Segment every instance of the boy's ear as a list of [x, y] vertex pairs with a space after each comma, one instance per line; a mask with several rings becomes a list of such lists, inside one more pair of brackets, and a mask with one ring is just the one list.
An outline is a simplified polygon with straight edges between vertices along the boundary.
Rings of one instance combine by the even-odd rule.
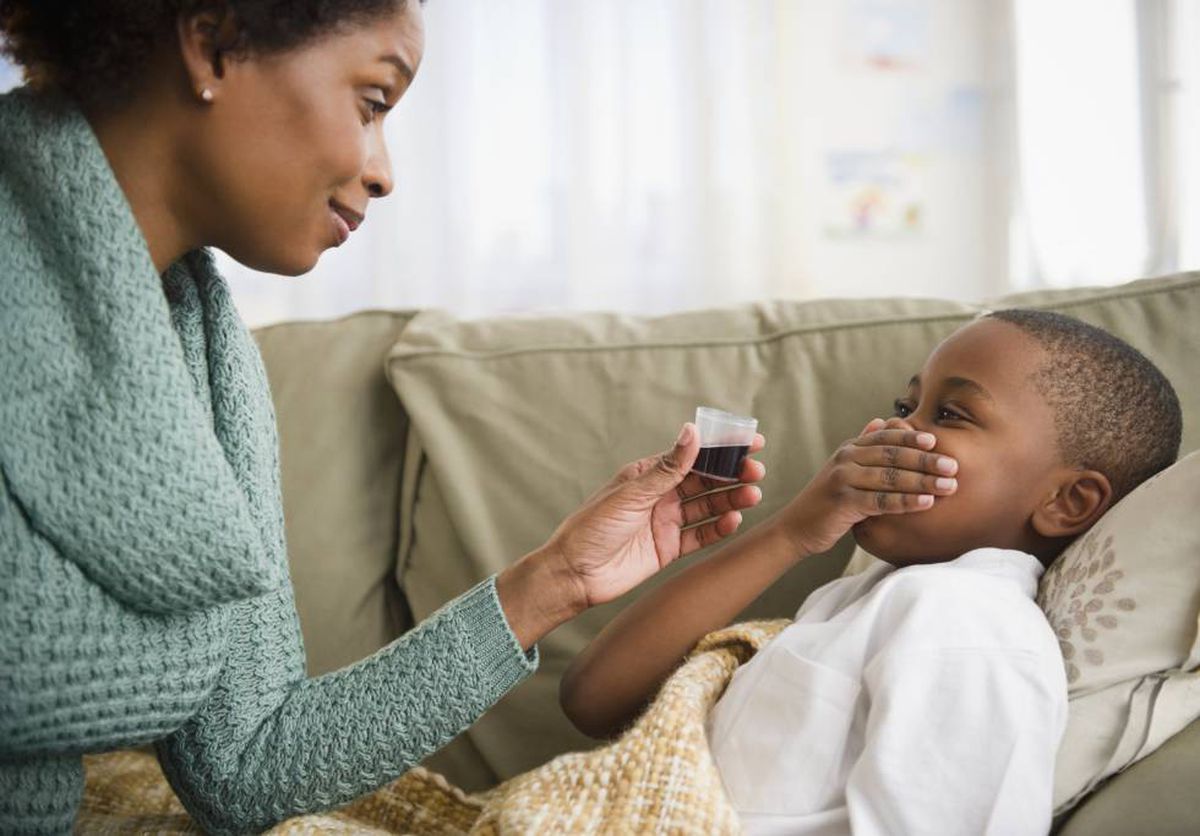
[[1038, 534], [1047, 538], [1071, 537], [1088, 529], [1112, 504], [1113, 490], [1110, 481], [1104, 474], [1094, 470], [1064, 470], [1050, 494], [1034, 510], [1031, 522]]

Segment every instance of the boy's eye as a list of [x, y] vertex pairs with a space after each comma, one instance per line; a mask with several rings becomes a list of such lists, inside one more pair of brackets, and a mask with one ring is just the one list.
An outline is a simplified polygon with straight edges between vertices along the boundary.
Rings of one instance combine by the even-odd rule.
[[[946, 407], [938, 407], [936, 414], [936, 420], [941, 421], [965, 421], [969, 420], [964, 415], [953, 409]], [[893, 405], [894, 413], [895, 417], [906, 418], [912, 415], [916, 408], [910, 403], [900, 399], [896, 399]]]

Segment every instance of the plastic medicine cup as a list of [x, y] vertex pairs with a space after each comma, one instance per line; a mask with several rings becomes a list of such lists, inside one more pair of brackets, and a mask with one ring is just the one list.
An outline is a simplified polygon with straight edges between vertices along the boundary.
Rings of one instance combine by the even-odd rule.
[[696, 409], [695, 420], [699, 433], [701, 448], [692, 470], [701, 475], [723, 481], [738, 481], [743, 462], [755, 437], [758, 421], [752, 417], [736, 415], [719, 409], [701, 406]]

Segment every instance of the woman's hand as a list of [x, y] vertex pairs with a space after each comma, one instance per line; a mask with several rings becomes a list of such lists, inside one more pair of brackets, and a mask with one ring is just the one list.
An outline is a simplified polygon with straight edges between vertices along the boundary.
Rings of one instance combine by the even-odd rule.
[[[726, 538], [739, 528], [742, 511], [761, 502], [761, 490], [750, 483], [760, 481], [766, 473], [762, 463], [747, 457], [738, 483], [723, 483], [689, 472], [701, 448], [696, 427], [688, 422], [671, 450], [630, 463], [559, 526], [545, 546], [507, 569], [497, 579], [497, 589], [512, 628], [526, 648], [551, 629], [586, 608], [615, 599], [678, 558]], [[757, 435], [749, 452], [758, 452], [766, 444], [762, 435]]]
[[[590, 498], [560, 526], [548, 543], [559, 553], [578, 581], [582, 601], [589, 607], [615, 599], [678, 558], [726, 538], [738, 529], [742, 519], [740, 511], [760, 503], [762, 491], [749, 483], [761, 480], [766, 473], [763, 464], [748, 458], [743, 465], [740, 484], [721, 483], [690, 472], [701, 447], [695, 425], [687, 423], [671, 451], [623, 466], [611, 482]], [[760, 452], [766, 440], [758, 434], [749, 452]], [[724, 485], [726, 489], [714, 494], [709, 492]]]
[[936, 497], [953, 494], [957, 488], [957, 462], [952, 458], [931, 452], [937, 443], [933, 434], [918, 431], [901, 418], [877, 419], [868, 423], [859, 436], [844, 443], [802, 491], [772, 519], [772, 524], [782, 527], [800, 555], [809, 555], [827, 551], [855, 524], [871, 516], [919, 512], [931, 508]]

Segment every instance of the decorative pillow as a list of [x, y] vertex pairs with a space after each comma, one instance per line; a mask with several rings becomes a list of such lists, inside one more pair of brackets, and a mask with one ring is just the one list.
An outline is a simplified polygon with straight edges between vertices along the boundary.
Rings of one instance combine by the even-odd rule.
[[[1105, 514], [1089, 532], [1072, 544], [1042, 576], [1037, 599], [1060, 642], [1069, 684], [1069, 717], [1057, 757], [1054, 799], [1056, 816], [1074, 807], [1103, 780], [1142, 759], [1200, 715], [1200, 642], [1197, 631], [1200, 614], [1200, 528], [1195, 517], [1200, 507], [1200, 452], [1195, 452], [1141, 485]], [[843, 575], [857, 574], [878, 560], [859, 548], [848, 563]]]
[[1068, 675], [1070, 704], [1068, 724], [1058, 755], [1054, 795], [1057, 814], [1075, 805], [1101, 781], [1146, 756], [1200, 715], [1200, 647], [1196, 630], [1200, 613], [1200, 528], [1195, 517], [1200, 506], [1200, 453], [1193, 453], [1140, 486], [1109, 511], [1088, 533], [1071, 545], [1043, 575], [1037, 599], [1059, 639]]

